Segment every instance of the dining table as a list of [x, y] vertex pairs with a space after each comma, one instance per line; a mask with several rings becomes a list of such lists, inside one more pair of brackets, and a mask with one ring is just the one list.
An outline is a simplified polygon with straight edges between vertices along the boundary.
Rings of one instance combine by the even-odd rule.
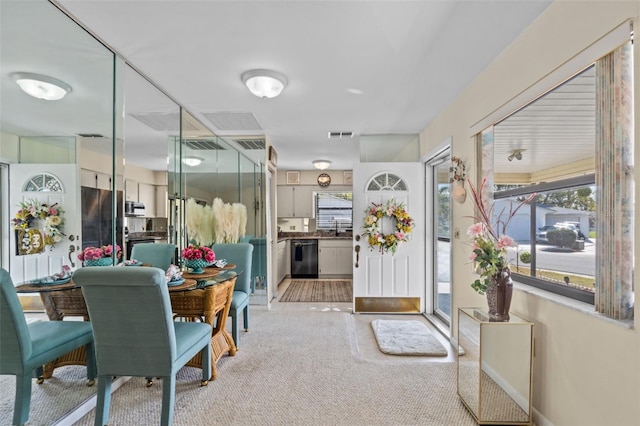
[[[206, 322], [215, 327], [217, 322], [218, 326], [212, 334], [212, 344], [214, 333], [218, 350], [213, 352], [219, 357], [226, 351], [233, 355], [236, 349], [231, 336], [226, 330], [225, 324], [231, 302], [235, 281], [241, 272], [234, 271], [236, 265], [228, 264], [223, 268], [211, 267], [205, 268], [203, 273], [197, 275], [185, 270], [181, 274], [183, 280], [175, 284], [167, 283], [175, 320], [201, 321]], [[81, 287], [74, 282], [72, 276], [64, 280], [37, 279], [23, 282], [16, 286], [17, 293], [39, 293], [49, 320], [54, 321], [61, 321], [68, 317], [82, 317], [84, 321], [91, 321]], [[52, 376], [55, 368], [68, 365], [86, 365], [85, 347], [81, 347], [45, 365], [43, 377], [47, 379]], [[195, 360], [192, 365], [201, 365], [201, 360]], [[214, 306], [213, 310], [204, 310], [208, 305]], [[223, 319], [220, 314], [226, 311]]]

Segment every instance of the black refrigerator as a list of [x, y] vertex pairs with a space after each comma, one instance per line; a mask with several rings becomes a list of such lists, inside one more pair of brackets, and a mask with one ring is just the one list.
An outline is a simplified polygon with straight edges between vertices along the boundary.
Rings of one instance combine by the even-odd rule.
[[[82, 221], [82, 250], [89, 246], [98, 247], [112, 243], [112, 232], [113, 228], [112, 213], [112, 191], [82, 186], [81, 189]], [[117, 203], [116, 230], [116, 244], [123, 248], [123, 191], [116, 191]]]

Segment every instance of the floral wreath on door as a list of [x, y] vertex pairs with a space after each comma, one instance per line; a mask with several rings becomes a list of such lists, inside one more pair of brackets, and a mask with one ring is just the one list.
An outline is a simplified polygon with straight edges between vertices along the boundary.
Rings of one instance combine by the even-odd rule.
[[18, 204], [20, 208], [12, 220], [13, 228], [17, 231], [25, 231], [31, 229], [41, 229], [44, 237], [44, 244], [53, 247], [58, 243], [62, 241], [62, 237], [66, 235], [63, 233], [64, 225], [64, 221], [63, 217], [64, 209], [57, 204], [59, 203], [49, 204], [33, 199]]
[[[378, 250], [383, 254], [389, 251], [394, 255], [400, 243], [407, 242], [414, 227], [414, 221], [407, 212], [404, 203], [396, 201], [395, 199], [391, 199], [382, 204], [373, 203], [365, 210], [364, 225], [363, 224], [364, 231], [363, 236], [366, 237], [368, 243], [371, 250]], [[395, 221], [394, 231], [387, 234], [382, 233], [382, 221], [385, 217]]]

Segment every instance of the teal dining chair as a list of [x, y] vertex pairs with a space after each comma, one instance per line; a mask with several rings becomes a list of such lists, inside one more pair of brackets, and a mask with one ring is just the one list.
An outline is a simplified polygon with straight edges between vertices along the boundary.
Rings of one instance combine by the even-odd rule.
[[39, 385], [43, 383], [43, 365], [80, 347], [85, 347], [87, 356], [87, 371], [88, 385], [93, 385], [96, 374], [96, 365], [92, 330], [89, 322], [71, 321], [36, 321], [28, 325], [10, 274], [5, 269], [0, 269], [0, 374], [15, 375], [16, 379], [13, 425], [23, 425], [29, 418], [32, 378], [37, 376]]
[[212, 329], [209, 324], [194, 322], [174, 322], [167, 284], [163, 270], [155, 267], [136, 268], [91, 267], [80, 269], [74, 273], [74, 281], [82, 287], [94, 334], [98, 379], [98, 390], [95, 425], [104, 425], [108, 422], [112, 378], [116, 376], [157, 377], [163, 379], [161, 425], [172, 425], [175, 397], [176, 374], [191, 358], [200, 353], [202, 357], [202, 385], [206, 386], [212, 373], [211, 337]]
[[168, 243], [140, 243], [133, 246], [131, 254], [131, 258], [166, 271], [173, 262], [175, 253], [175, 245]]
[[248, 332], [249, 326], [249, 303], [251, 290], [252, 270], [252, 259], [253, 245], [249, 243], [217, 243], [212, 247], [217, 259], [226, 259], [227, 263], [236, 265], [235, 271], [239, 274], [234, 287], [233, 295], [229, 314], [232, 320], [232, 335], [236, 348], [239, 348], [239, 341], [238, 324], [240, 313], [243, 312], [243, 318], [244, 330]]

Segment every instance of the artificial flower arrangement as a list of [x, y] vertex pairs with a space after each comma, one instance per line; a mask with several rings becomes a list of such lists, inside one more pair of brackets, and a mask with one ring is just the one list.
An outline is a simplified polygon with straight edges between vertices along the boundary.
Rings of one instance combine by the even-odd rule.
[[510, 275], [507, 253], [507, 248], [516, 246], [515, 240], [505, 234], [508, 225], [519, 209], [534, 198], [536, 194], [531, 194], [525, 199], [519, 202], [515, 208], [511, 205], [506, 219], [502, 219], [503, 210], [493, 220], [493, 204], [486, 203], [482, 198], [482, 194], [486, 185], [486, 177], [481, 183], [478, 189], [469, 181], [468, 182], [479, 221], [468, 228], [467, 235], [472, 239], [472, 252], [469, 259], [476, 264], [476, 271], [480, 277], [471, 284], [472, 288], [480, 294], [484, 294], [494, 281], [502, 276]]
[[[365, 236], [369, 245], [372, 250], [377, 249], [382, 253], [389, 251], [395, 254], [399, 244], [407, 241], [414, 227], [414, 221], [409, 215], [405, 208], [404, 204], [393, 199], [391, 199], [386, 202], [379, 204], [373, 203], [370, 207], [365, 210], [364, 227], [364, 231], [363, 236]], [[396, 220], [395, 229], [392, 233], [384, 234], [381, 231], [381, 223], [384, 216]]]
[[[105, 245], [107, 246], [95, 247], [91, 246], [87, 247], [78, 254], [77, 257], [81, 262], [98, 260], [104, 258], [111, 258], [114, 250], [112, 245]], [[120, 246], [116, 244], [116, 256], [119, 260], [122, 256], [122, 250]]]
[[44, 234], [45, 244], [54, 247], [58, 243], [62, 241], [62, 237], [66, 235], [63, 233], [64, 221], [62, 215], [64, 211], [57, 203], [49, 204], [34, 199], [19, 203], [20, 209], [12, 220], [13, 228], [17, 230], [23, 230], [36, 227], [35, 221], [41, 220], [42, 224], [41, 228]]
[[204, 260], [208, 264], [212, 264], [215, 260], [215, 253], [211, 248], [204, 246], [190, 245], [182, 250], [182, 257], [187, 260]]

